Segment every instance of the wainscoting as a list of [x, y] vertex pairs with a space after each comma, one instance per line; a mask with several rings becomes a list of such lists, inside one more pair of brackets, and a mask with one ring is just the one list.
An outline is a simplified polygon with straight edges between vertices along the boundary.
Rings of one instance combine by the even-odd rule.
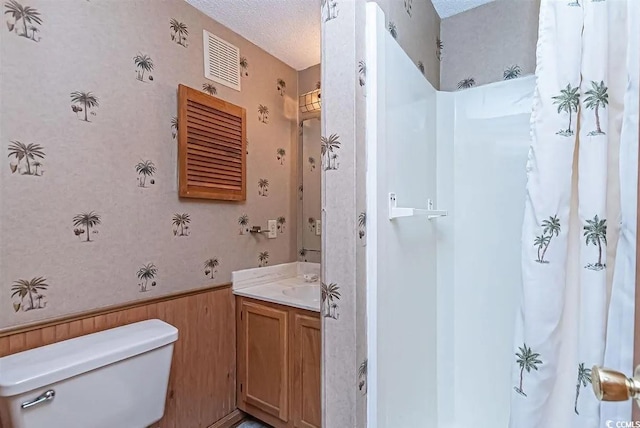
[[38, 324], [8, 331], [0, 332], [0, 356], [7, 355], [64, 340], [135, 322], [157, 318], [174, 325], [179, 331], [179, 338], [175, 345], [164, 418], [153, 428], [199, 428], [232, 426], [243, 417], [236, 409], [236, 352], [235, 301], [229, 284], [217, 287], [173, 295]]

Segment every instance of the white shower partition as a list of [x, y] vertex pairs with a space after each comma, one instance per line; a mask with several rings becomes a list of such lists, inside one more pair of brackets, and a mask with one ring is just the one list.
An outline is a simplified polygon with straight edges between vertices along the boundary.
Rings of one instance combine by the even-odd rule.
[[370, 427], [391, 428], [414, 427], [435, 427], [437, 422], [436, 347], [436, 250], [435, 221], [423, 216], [405, 217], [389, 220], [389, 193], [396, 193], [398, 206], [422, 209], [428, 208], [428, 199], [436, 199], [436, 92], [386, 30], [384, 15], [375, 3], [367, 3], [367, 9], [367, 187], [367, 219], [368, 339], [369, 353], [368, 376], [368, 423]]
[[513, 388], [511, 374], [515, 359], [513, 341], [516, 315], [521, 293], [521, 236], [525, 197], [527, 156], [530, 144], [530, 120], [535, 78], [531, 77], [496, 83], [453, 93], [438, 92], [437, 180], [438, 202], [449, 209], [451, 216], [438, 224], [437, 271], [437, 303], [439, 428], [479, 427], [506, 428], [508, 424], [511, 392]]
[[[452, 93], [437, 92], [386, 30], [384, 15], [375, 3], [367, 3], [367, 58], [367, 220], [368, 426], [372, 428], [460, 428], [470, 426], [481, 428], [508, 427], [512, 367], [515, 361], [513, 341], [515, 317], [521, 290], [520, 244], [526, 181], [526, 163], [529, 144], [529, 123], [535, 78], [529, 77]], [[398, 207], [426, 209], [431, 198], [435, 209], [448, 210], [448, 216], [430, 220], [424, 215], [389, 219], [389, 193], [395, 193]]]

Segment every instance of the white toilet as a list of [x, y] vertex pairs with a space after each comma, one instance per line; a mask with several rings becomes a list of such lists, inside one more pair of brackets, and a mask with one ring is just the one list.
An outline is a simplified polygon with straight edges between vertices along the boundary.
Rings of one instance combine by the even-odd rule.
[[146, 428], [163, 417], [174, 343], [178, 337], [178, 329], [160, 320], [149, 320], [80, 337], [0, 358], [0, 427], [8, 428]]

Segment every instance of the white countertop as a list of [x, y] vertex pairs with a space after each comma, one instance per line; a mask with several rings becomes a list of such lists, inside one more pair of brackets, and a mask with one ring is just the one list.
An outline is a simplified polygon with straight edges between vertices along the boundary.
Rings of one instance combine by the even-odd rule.
[[[237, 295], [312, 311], [320, 312], [320, 304], [321, 292], [319, 275], [320, 271], [320, 264], [296, 262], [262, 268], [250, 269], [233, 272], [233, 293]], [[318, 280], [314, 282], [306, 282], [303, 274], [318, 274]]]

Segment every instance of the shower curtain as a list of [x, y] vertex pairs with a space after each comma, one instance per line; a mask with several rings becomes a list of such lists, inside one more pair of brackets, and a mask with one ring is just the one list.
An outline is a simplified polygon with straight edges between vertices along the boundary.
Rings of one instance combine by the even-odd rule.
[[608, 426], [605, 421], [631, 421], [631, 402], [599, 404], [591, 390], [591, 367], [595, 364], [608, 366], [631, 375], [633, 350], [638, 136], [638, 99], [640, 0], [542, 0], [537, 51], [537, 84], [531, 124], [532, 142], [527, 166], [528, 180], [522, 245], [523, 297], [517, 323], [513, 360], [513, 382], [510, 428], [592, 428]]

